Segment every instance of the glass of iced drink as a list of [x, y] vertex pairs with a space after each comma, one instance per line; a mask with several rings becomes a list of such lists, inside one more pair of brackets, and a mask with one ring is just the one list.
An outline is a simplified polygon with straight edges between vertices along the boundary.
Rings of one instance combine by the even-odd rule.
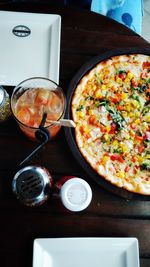
[[65, 97], [62, 89], [54, 82], [46, 78], [36, 77], [25, 80], [15, 87], [12, 94], [11, 99], [11, 106], [12, 112], [21, 129], [26, 136], [31, 139], [35, 141], [36, 140], [35, 133], [39, 127], [45, 112], [47, 114], [46, 121], [44, 127], [47, 128], [50, 134], [50, 138], [53, 138], [57, 134], [60, 129], [60, 125], [53, 123], [53, 121], [58, 121], [63, 118], [65, 111]]

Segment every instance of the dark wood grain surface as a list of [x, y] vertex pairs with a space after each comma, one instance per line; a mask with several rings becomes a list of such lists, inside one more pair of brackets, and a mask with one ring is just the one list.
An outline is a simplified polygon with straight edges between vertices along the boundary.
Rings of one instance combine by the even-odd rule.
[[[49, 142], [45, 147], [31, 162], [46, 167], [52, 175], [55, 182], [65, 175], [73, 175], [84, 178], [91, 186], [93, 193], [93, 198], [89, 207], [82, 212], [76, 213], [71, 213], [61, 208], [56, 198], [52, 195], [50, 199], [42, 206], [34, 208], [29, 208], [22, 205], [17, 201], [12, 192], [11, 185], [12, 180], [19, 163], [36, 147], [36, 143], [30, 141], [23, 136], [13, 118], [10, 118], [8, 121], [0, 125], [0, 266], [31, 267], [32, 265], [33, 239], [42, 237], [135, 237], [139, 240], [140, 260], [141, 267], [150, 267], [150, 200], [130, 199], [121, 197], [105, 189], [99, 185], [86, 173], [73, 156], [66, 140], [63, 128], [55, 139]], [[150, 48], [150, 44], [134, 32], [122, 25], [103, 16], [82, 9], [58, 7], [45, 3], [25, 3], [12, 3], [6, 4], [0, 3], [0, 10], [11, 10], [18, 11], [60, 14], [62, 18], [61, 41], [60, 68], [60, 84], [66, 95], [71, 80], [82, 65], [95, 56], [111, 50], [136, 47], [141, 48]], [[11, 95], [12, 88], [6, 88]]]

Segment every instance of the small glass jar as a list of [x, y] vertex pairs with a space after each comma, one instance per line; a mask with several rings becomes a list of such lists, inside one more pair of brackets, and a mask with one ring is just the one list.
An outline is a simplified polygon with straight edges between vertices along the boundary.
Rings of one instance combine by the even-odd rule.
[[66, 176], [59, 180], [56, 184], [55, 183], [57, 193], [62, 204], [67, 210], [74, 212], [78, 212], [83, 210], [87, 208], [89, 205], [92, 199], [92, 192], [91, 188], [88, 183], [84, 180], [78, 177], [70, 176]]
[[53, 181], [52, 177], [48, 170], [44, 167], [32, 165], [30, 165], [18, 170], [13, 179], [12, 184], [12, 190], [18, 200], [24, 204], [24, 205], [32, 207], [41, 205], [50, 197]]
[[9, 118], [11, 114], [10, 103], [10, 99], [8, 94], [5, 89], [1, 86], [0, 87], [0, 123], [1, 123], [5, 121]]

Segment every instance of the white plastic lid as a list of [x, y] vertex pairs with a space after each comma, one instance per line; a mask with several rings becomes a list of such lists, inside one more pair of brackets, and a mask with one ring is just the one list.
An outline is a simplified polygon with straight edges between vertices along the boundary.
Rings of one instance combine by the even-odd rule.
[[80, 178], [74, 177], [76, 178], [72, 178], [63, 184], [60, 191], [60, 196], [63, 204], [68, 210], [75, 211], [75, 212], [78, 211], [84, 210], [90, 204], [92, 197], [92, 192], [91, 188], [88, 183], [84, 180]]

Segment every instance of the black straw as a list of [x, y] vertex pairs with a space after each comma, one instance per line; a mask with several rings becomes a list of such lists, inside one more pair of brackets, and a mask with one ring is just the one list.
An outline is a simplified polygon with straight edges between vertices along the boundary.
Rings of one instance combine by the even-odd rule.
[[50, 137], [50, 135], [49, 131], [45, 128], [44, 127], [45, 121], [46, 123], [47, 113], [43, 113], [43, 116], [41, 122], [39, 126], [39, 128], [35, 133], [36, 138], [42, 143], [30, 153], [19, 165], [21, 166], [25, 163], [29, 161], [41, 148], [47, 143]]

